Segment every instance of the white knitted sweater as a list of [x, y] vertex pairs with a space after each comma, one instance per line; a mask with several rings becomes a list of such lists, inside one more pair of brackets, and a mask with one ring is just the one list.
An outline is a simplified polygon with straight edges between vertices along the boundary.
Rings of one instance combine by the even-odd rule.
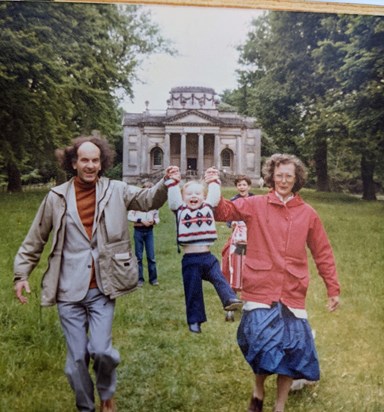
[[216, 181], [208, 184], [208, 193], [206, 199], [201, 206], [195, 209], [191, 209], [183, 202], [179, 185], [171, 182], [166, 182], [168, 189], [168, 203], [171, 210], [175, 212], [177, 224], [178, 242], [181, 245], [195, 244], [200, 245], [211, 245], [217, 238], [217, 232], [214, 217], [213, 208], [219, 203], [220, 197], [220, 183]]

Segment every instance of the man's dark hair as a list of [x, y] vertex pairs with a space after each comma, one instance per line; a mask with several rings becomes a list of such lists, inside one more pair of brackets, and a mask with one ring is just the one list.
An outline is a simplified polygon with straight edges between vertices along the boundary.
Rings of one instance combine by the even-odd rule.
[[112, 166], [115, 154], [114, 150], [107, 140], [98, 136], [81, 136], [76, 138], [72, 140], [72, 145], [67, 147], [63, 149], [58, 149], [54, 152], [59, 163], [62, 168], [67, 174], [71, 176], [76, 175], [76, 172], [73, 167], [73, 163], [76, 162], [77, 158], [78, 150], [81, 145], [86, 142], [90, 142], [94, 144], [98, 147], [100, 151], [100, 155], [101, 169], [98, 175], [102, 175], [106, 170]]

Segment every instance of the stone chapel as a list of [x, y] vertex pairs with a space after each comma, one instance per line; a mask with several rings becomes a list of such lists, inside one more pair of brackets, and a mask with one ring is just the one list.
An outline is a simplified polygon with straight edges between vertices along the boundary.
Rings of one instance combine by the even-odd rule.
[[260, 177], [261, 130], [257, 126], [256, 119], [242, 116], [230, 110], [221, 109], [219, 102], [213, 89], [205, 87], [176, 87], [171, 89], [166, 110], [163, 114], [149, 111], [147, 102], [147, 109], [141, 113], [125, 113], [123, 119], [124, 138], [123, 143], [123, 181], [134, 184], [139, 184], [146, 179], [158, 180], [162, 175], [165, 168], [170, 165], [179, 165], [183, 179], [196, 178], [201, 178], [208, 167], [214, 166], [218, 168], [224, 181], [229, 183], [235, 175], [244, 174], [248, 175], [254, 184], [258, 184]]

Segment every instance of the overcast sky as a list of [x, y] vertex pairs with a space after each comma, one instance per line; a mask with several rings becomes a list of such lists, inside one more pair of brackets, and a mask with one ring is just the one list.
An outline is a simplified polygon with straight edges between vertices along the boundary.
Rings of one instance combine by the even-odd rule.
[[235, 71], [238, 67], [237, 63], [239, 55], [235, 47], [245, 40], [251, 21], [263, 12], [259, 10], [219, 8], [170, 6], [145, 6], [152, 12], [152, 20], [158, 24], [164, 37], [169, 38], [173, 42], [180, 55], [174, 57], [163, 54], [155, 54], [147, 60], [140, 70], [139, 75], [144, 84], [136, 84], [134, 89], [135, 97], [133, 102], [125, 101], [122, 108], [127, 112], [139, 113], [145, 110], [145, 101], [149, 100], [149, 107], [151, 111], [160, 110], [164, 112], [171, 88], [181, 86], [201, 86], [213, 88], [218, 95], [226, 89], [235, 88], [237, 84]]
[[[262, 14], [263, 10], [250, 9], [198, 7], [161, 5], [157, 6], [143, 6], [151, 11], [153, 21], [158, 24], [164, 37], [173, 41], [174, 46], [180, 54], [174, 57], [163, 54], [156, 54], [151, 57], [142, 65], [138, 74], [144, 84], [135, 83], [134, 92], [134, 101], [126, 100], [122, 105], [126, 112], [140, 113], [145, 110], [145, 101], [149, 101], [149, 108], [152, 112], [156, 110], [165, 111], [170, 88], [182, 86], [197, 86], [212, 87], [218, 95], [226, 89], [234, 89], [237, 85], [236, 70], [238, 66], [238, 53], [235, 47], [244, 42], [252, 20]], [[384, 0], [317, 0], [352, 3], [384, 5]]]

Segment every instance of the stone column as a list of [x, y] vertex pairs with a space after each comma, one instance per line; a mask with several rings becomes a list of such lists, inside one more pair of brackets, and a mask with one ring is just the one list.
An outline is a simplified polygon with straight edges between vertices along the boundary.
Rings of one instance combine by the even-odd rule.
[[180, 167], [180, 171], [182, 175], [185, 175], [186, 173], [187, 164], [186, 153], [186, 134], [184, 133], [182, 134], [181, 135], [181, 140]]
[[204, 169], [204, 135], [201, 133], [199, 133], [198, 140], [198, 158], [197, 171], [198, 177], [203, 175]]
[[148, 173], [148, 135], [143, 135], [141, 151], [141, 173]]
[[220, 157], [220, 136], [219, 134], [215, 134], [214, 141], [214, 166], [218, 168], [220, 171], [221, 166]]
[[124, 128], [123, 147], [123, 181], [128, 174], [129, 152], [129, 135], [127, 130], [125, 129]]
[[164, 145], [164, 168], [167, 168], [170, 164], [170, 134], [168, 133], [165, 134]]
[[234, 169], [235, 174], [242, 174], [242, 168], [243, 170], [242, 164], [242, 160], [244, 161], [242, 154], [242, 140], [241, 135], [240, 135], [236, 137], [236, 155], [234, 161]]
[[140, 131], [137, 136], [136, 147], [136, 157], [137, 155], [136, 164], [136, 175], [139, 176], [143, 171], [143, 163], [141, 149], [143, 145], [144, 137], [141, 133]]
[[261, 130], [259, 129], [255, 131], [255, 173], [257, 176], [261, 176]]

